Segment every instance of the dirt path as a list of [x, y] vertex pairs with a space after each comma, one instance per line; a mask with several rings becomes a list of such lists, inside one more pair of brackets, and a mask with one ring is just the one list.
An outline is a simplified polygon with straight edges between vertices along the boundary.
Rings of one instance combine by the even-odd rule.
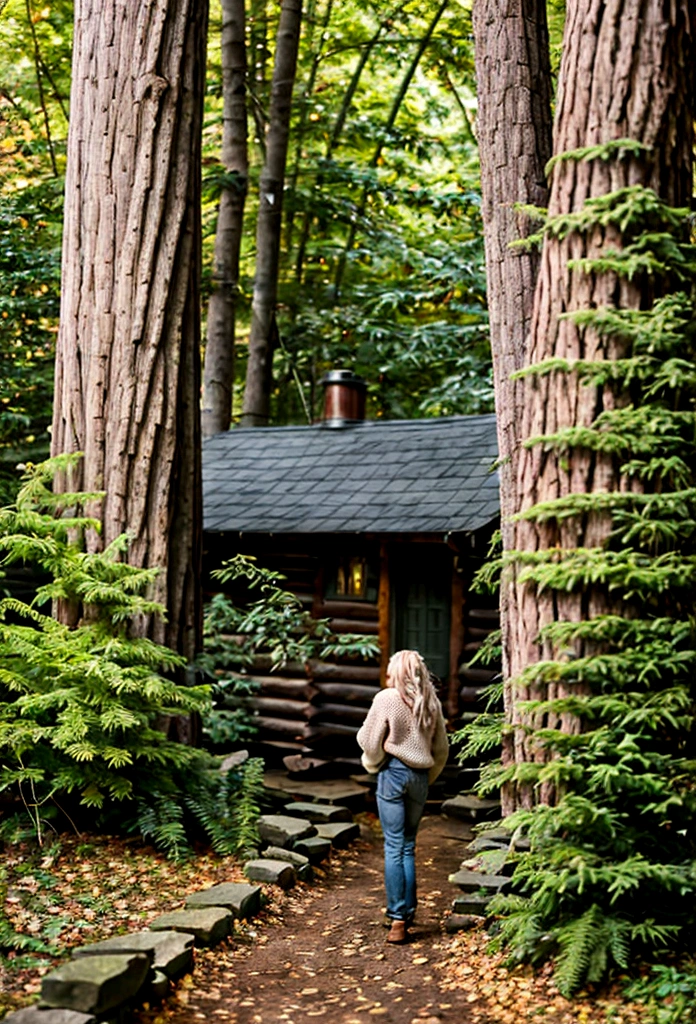
[[310, 887], [302, 886], [280, 896], [258, 919], [243, 927], [233, 941], [213, 951], [200, 951], [193, 974], [183, 981], [163, 1008], [138, 1015], [138, 1024], [195, 1024], [202, 1020], [249, 1024], [302, 1024], [311, 1017], [338, 1024], [361, 1024], [377, 1018], [389, 1024], [465, 1024], [470, 1018], [465, 992], [443, 992], [438, 985], [438, 961], [445, 958], [451, 938], [442, 933], [441, 922], [454, 893], [446, 877], [460, 865], [467, 834], [465, 825], [433, 815], [423, 820], [418, 841], [419, 908], [410, 943], [401, 947], [387, 946], [382, 921], [384, 901], [381, 841], [369, 825], [362, 826], [362, 838], [347, 851], [335, 855], [323, 878]]

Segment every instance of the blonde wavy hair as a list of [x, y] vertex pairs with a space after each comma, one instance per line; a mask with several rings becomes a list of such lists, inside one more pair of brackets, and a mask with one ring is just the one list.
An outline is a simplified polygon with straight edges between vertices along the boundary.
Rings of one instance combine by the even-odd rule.
[[392, 655], [387, 666], [387, 686], [393, 686], [409, 708], [419, 729], [427, 732], [433, 728], [440, 708], [439, 701], [434, 688], [431, 675], [423, 658], [416, 650], [401, 650]]

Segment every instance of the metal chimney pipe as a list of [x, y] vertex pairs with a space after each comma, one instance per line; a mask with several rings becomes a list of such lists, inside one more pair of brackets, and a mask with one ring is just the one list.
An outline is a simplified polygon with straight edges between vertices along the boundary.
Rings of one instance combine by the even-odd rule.
[[337, 429], [348, 427], [365, 419], [365, 405], [367, 385], [363, 379], [348, 370], [333, 370], [326, 373], [320, 383], [325, 387], [323, 427]]

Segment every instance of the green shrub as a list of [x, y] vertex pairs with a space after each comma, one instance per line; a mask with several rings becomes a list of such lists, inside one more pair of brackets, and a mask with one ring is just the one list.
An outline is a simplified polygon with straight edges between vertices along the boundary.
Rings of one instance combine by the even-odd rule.
[[649, 1007], [651, 1024], [694, 1024], [696, 1020], [696, 965], [691, 962], [680, 966], [659, 964], [653, 965], [649, 976], [632, 981], [625, 987], [625, 994], [630, 999], [645, 1003]]
[[[134, 568], [122, 560], [129, 542], [124, 536], [97, 554], [84, 552], [75, 540], [99, 525], [80, 511], [94, 495], [53, 493], [50, 488], [54, 473], [75, 459], [63, 456], [28, 470], [15, 507], [0, 511], [0, 548], [4, 564], [20, 562], [32, 567], [46, 578], [31, 604], [9, 597], [0, 602], [0, 789], [15, 793], [30, 816], [40, 842], [52, 809], [83, 818], [87, 808], [93, 820], [111, 826], [126, 821], [175, 856], [186, 850], [186, 836], [197, 817], [218, 849], [230, 849], [236, 842], [229, 804], [246, 789], [256, 792], [257, 766], [221, 777], [212, 756], [169, 740], [158, 726], [164, 716], [203, 713], [210, 705], [209, 688], [180, 686], [172, 676], [184, 666], [181, 656], [133, 632], [132, 623], [139, 616], [158, 614], [163, 610], [146, 596], [157, 570]], [[57, 622], [48, 612], [53, 601], [65, 601], [83, 610], [76, 629]], [[229, 828], [223, 837], [220, 822], [229, 819]]]

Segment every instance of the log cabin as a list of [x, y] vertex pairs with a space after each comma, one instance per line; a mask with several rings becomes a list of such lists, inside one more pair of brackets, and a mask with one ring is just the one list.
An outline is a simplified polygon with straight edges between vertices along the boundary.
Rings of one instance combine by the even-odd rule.
[[353, 761], [359, 753], [354, 737], [376, 691], [384, 682], [389, 655], [400, 648], [418, 648], [438, 680], [441, 700], [452, 723], [477, 711], [481, 690], [494, 674], [492, 670], [467, 664], [498, 621], [495, 601], [470, 591], [472, 577], [484, 559], [499, 516], [496, 425], [494, 415], [457, 416], [419, 420], [365, 420], [365, 383], [348, 371], [339, 370], [326, 374], [324, 419], [316, 425], [236, 429], [208, 438], [203, 445], [204, 575], [238, 552], [255, 556], [261, 565], [284, 573], [286, 585], [316, 617], [328, 618], [334, 633], [359, 633], [377, 638], [380, 655], [370, 662], [287, 664], [280, 673], [269, 673], [269, 660], [259, 657], [252, 672], [259, 690], [249, 703], [258, 719], [259, 742], [265, 754], [299, 754]]

